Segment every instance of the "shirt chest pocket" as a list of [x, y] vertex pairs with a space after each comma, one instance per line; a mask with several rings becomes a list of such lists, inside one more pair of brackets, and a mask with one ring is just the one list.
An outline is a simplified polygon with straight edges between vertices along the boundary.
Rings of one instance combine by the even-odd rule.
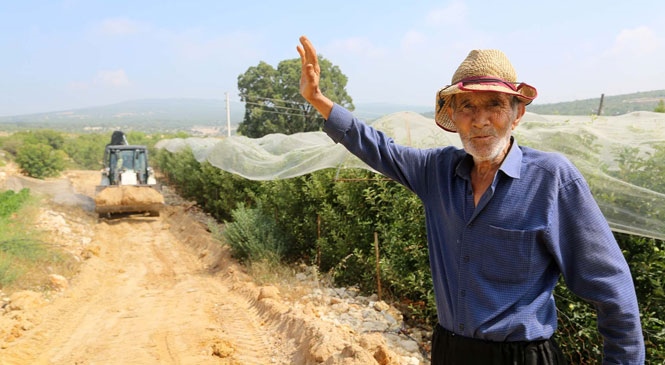
[[497, 283], [516, 284], [524, 282], [529, 276], [533, 274], [533, 269], [535, 264], [533, 255], [536, 244], [537, 231], [513, 230], [493, 226], [489, 226], [488, 233], [483, 239], [479, 248], [482, 257], [481, 264], [481, 275], [487, 280]]

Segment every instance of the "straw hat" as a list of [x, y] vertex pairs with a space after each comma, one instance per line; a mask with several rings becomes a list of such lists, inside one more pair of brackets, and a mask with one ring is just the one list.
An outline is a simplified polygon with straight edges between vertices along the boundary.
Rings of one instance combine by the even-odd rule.
[[489, 91], [499, 92], [514, 95], [518, 97], [528, 104], [537, 97], [537, 89], [525, 83], [518, 83], [515, 70], [505, 54], [498, 50], [472, 50], [458, 68], [452, 78], [451, 84], [439, 90], [436, 97], [435, 114], [436, 124], [447, 131], [456, 132], [456, 128], [446, 111], [451, 96], [458, 93], [470, 92]]

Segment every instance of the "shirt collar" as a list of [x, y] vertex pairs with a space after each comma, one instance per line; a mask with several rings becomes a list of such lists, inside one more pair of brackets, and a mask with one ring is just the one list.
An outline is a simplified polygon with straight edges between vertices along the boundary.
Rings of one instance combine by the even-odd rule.
[[[516, 140], [511, 135], [511, 146], [506, 157], [500, 166], [499, 170], [504, 172], [508, 176], [516, 179], [520, 178], [521, 165], [522, 159], [522, 152], [518, 145]], [[473, 166], [473, 160], [472, 155], [466, 154], [456, 168], [456, 174], [465, 179], [469, 179], [472, 166]]]
[[523, 155], [521, 150], [518, 145], [516, 140], [511, 135], [511, 140], [512, 144], [510, 149], [499, 170], [503, 171], [507, 175], [512, 178], [519, 179], [520, 175], [522, 159]]

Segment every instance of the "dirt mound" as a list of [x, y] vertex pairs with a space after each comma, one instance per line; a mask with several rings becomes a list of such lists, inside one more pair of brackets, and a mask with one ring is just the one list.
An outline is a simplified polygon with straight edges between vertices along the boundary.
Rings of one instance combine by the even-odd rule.
[[[219, 270], [219, 279], [230, 287], [233, 292], [243, 295], [264, 324], [274, 329], [273, 335], [293, 343], [296, 347], [290, 358], [290, 364], [365, 365], [401, 365], [420, 364], [417, 345], [413, 352], [408, 353], [395, 343], [388, 343], [383, 331], [364, 331], [344, 323], [339, 317], [353, 316], [353, 308], [342, 309], [338, 312], [331, 303], [342, 303], [342, 299], [332, 299], [323, 294], [319, 295], [313, 294], [290, 300], [273, 286], [257, 286], [253, 280], [231, 256], [227, 246], [221, 246], [210, 235], [201, 220], [195, 219], [192, 213], [175, 206], [167, 208], [163, 218], [169, 222], [171, 232], [183, 242], [199, 253], [199, 257], [210, 269]], [[375, 313], [383, 315], [394, 309], [381, 302], [370, 302], [354, 316], [358, 321], [367, 320]], [[327, 321], [328, 316], [338, 317]], [[387, 308], [382, 308], [378, 303], [382, 303]]]

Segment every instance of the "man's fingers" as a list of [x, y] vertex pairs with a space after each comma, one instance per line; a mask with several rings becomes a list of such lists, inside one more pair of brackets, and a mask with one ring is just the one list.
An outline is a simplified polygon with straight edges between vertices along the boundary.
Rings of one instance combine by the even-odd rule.
[[297, 50], [301, 58], [302, 66], [300, 85], [300, 94], [326, 119], [328, 119], [334, 104], [331, 100], [321, 93], [319, 89], [319, 76], [321, 71], [315, 49], [309, 40], [304, 35], [299, 38], [301, 45], [297, 45]]
[[315, 68], [313, 64], [312, 63], [307, 61], [306, 57], [306, 53], [302, 47], [298, 46], [297, 48], [299, 55], [300, 53], [302, 71], [303, 75], [307, 76], [308, 79], [313, 80], [316, 76]]
[[305, 57], [306, 57], [304, 49], [299, 45], [297, 46], [297, 50], [299, 54], [301, 59], [301, 63], [304, 68], [305, 65]]
[[315, 54], [314, 48], [311, 43], [307, 37], [303, 35], [303, 36], [300, 37], [300, 42], [307, 53], [313, 53]]
[[297, 50], [301, 58], [302, 70], [300, 83], [301, 93], [307, 100], [307, 95], [310, 95], [312, 91], [318, 89], [319, 75], [320, 72], [318, 62], [314, 48], [306, 37], [303, 35], [300, 39], [301, 45], [297, 45]]
[[300, 36], [300, 42], [303, 47], [299, 47], [299, 52], [302, 58], [304, 58], [307, 63], [311, 63], [317, 66], [318, 61], [315, 49], [312, 44], [306, 36]]

